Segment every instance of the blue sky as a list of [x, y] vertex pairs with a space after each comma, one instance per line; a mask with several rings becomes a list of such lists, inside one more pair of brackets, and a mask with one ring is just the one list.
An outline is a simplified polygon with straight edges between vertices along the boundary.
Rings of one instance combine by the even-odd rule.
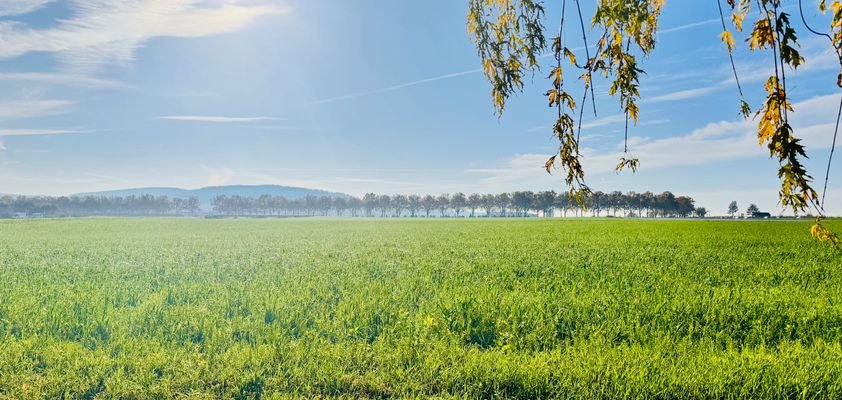
[[[544, 172], [541, 165], [556, 147], [550, 131], [554, 116], [542, 94], [550, 85], [545, 76], [552, 58], [542, 58], [548, 66], [531, 78], [524, 93], [510, 100], [502, 119], [494, 116], [487, 83], [479, 71], [480, 63], [465, 30], [466, 2], [457, 0], [394, 1], [236, 0], [0, 0], [0, 193], [61, 194], [142, 186], [200, 187], [209, 185], [273, 183], [320, 188], [360, 195], [370, 191], [388, 193], [493, 192], [516, 190], [565, 190], [561, 177]], [[732, 198], [744, 208], [751, 201], [771, 211], [777, 210], [776, 165], [752, 135], [754, 123], [737, 118], [738, 98], [725, 51], [718, 38], [721, 27], [716, 9], [711, 2], [667, 1], [655, 52], [643, 62], [641, 120], [630, 132], [631, 152], [642, 161], [638, 173], [616, 175], [612, 170], [622, 152], [623, 125], [616, 99], [607, 96], [605, 81], [596, 81], [598, 116], [586, 112], [582, 134], [588, 183], [596, 190], [668, 190], [694, 196], [699, 204], [721, 215]], [[806, 66], [788, 77], [796, 110], [792, 122], [811, 156], [807, 166], [821, 186], [840, 94], [834, 83], [839, 67], [827, 44], [801, 30]], [[756, 109], [770, 64], [740, 45], [735, 56], [747, 96]], [[829, 212], [842, 215], [842, 161], [835, 160], [827, 203]], [[582, 47], [576, 24], [568, 24], [568, 48]], [[806, 17], [819, 27], [828, 24], [811, 3]], [[547, 5], [547, 26], [557, 30], [558, 7]]]

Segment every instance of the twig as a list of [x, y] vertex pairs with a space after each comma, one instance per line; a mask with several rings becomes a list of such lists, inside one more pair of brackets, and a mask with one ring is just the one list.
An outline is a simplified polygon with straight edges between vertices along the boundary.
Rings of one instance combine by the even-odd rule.
[[827, 166], [825, 179], [823, 191], [822, 193], [821, 204], [822, 211], [824, 211], [824, 206], [826, 197], [826, 193], [829, 179], [829, 175], [832, 163], [833, 156], [840, 124], [840, 119], [842, 119], [842, 99], [840, 99], [840, 104], [834, 133]]
[[[732, 50], [729, 46], [728, 52], [737, 87], [741, 97], [744, 99], [744, 95], [741, 86], [738, 76], [737, 70], [735, 64], [734, 58], [732, 52]], [[720, 0], [715, 0], [718, 6], [723, 30], [723, 32], [727, 31], [727, 27], [725, 21], [724, 14], [722, 9]]]
[[[584, 22], [581, 11], [579, 0], [576, 0], [577, 10], [580, 22], [585, 50], [587, 59], [586, 66], [588, 71], [593, 108], [595, 119], [597, 116], [597, 110], [596, 108], [594, 91], [592, 83], [592, 75], [593, 67], [589, 53], [588, 43], [585, 29]], [[588, 89], [586, 86], [586, 94]], [[584, 103], [583, 101], [582, 107], [584, 107]]]
[[[563, 33], [565, 16], [566, 4], [566, 0], [562, 0], [562, 7], [560, 24], [559, 31], [559, 43], [558, 48], [556, 54], [557, 66], [561, 71], [562, 64], [561, 59], [562, 57], [561, 52], [563, 40]], [[557, 105], [558, 114], [558, 118], [561, 118], [562, 114], [562, 106], [560, 101]], [[563, 77], [562, 80], [559, 84], [558, 90], [561, 91], [561, 87], [563, 86]]]

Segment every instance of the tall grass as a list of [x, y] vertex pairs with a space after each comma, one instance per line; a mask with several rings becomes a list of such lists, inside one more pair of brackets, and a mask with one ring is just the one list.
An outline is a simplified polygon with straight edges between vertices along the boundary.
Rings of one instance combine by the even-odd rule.
[[568, 398], [573, 399], [842, 398], [842, 256], [808, 239], [809, 222], [569, 221], [433, 221], [86, 219], [0, 222], [0, 398], [395, 398]]

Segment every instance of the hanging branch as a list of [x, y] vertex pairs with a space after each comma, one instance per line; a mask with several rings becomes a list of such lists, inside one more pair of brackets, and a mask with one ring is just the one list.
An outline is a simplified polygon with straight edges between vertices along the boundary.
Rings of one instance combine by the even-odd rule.
[[[547, 171], [557, 167], [566, 170], [565, 182], [573, 189], [587, 190], [580, 161], [579, 146], [588, 91], [596, 117], [594, 73], [599, 71], [610, 80], [608, 95], [618, 96], [625, 116], [624, 155], [629, 155], [628, 120], [638, 121], [639, 75], [644, 71], [638, 68], [637, 56], [631, 52], [632, 42], [645, 58], [654, 49], [659, 17], [665, 0], [596, 0], [592, 26], [603, 30], [593, 57], [590, 50], [580, 0], [575, 0], [587, 61], [579, 65], [571, 51], [563, 46], [562, 40], [566, 6], [563, 0], [560, 33], [553, 44], [556, 55], [555, 68], [550, 75], [554, 87], [546, 93], [550, 106], [557, 108], [557, 120], [552, 130], [560, 143], [559, 152], [546, 162]], [[779, 194], [781, 205], [797, 213], [818, 209], [820, 217], [810, 231], [814, 237], [838, 243], [837, 237], [821, 225], [830, 166], [842, 116], [842, 104], [838, 113], [836, 129], [821, 199], [812, 186], [812, 179], [801, 161], [807, 154], [789, 123], [788, 114], [792, 110], [787, 91], [787, 67], [796, 69], [805, 61], [798, 52], [797, 39], [786, 12], [781, 11], [781, 0], [725, 0], [733, 12], [732, 20], [738, 32], [742, 32], [743, 21], [756, 3], [760, 14], [747, 40], [750, 50], [771, 49], [774, 72], [765, 83], [766, 99], [756, 113], [758, 142], [768, 147], [771, 156], [779, 161], [778, 177], [782, 180]], [[511, 94], [522, 91], [524, 74], [538, 69], [536, 57], [545, 46], [541, 19], [543, 15], [542, 0], [468, 0], [468, 28], [483, 64], [483, 71], [490, 84], [495, 110], [499, 116]], [[801, 20], [810, 32], [829, 38], [839, 59], [842, 71], [842, 3], [835, 1], [828, 5], [826, 0], [819, 0], [820, 12], [833, 11], [830, 34], [822, 34], [807, 24], [803, 9], [803, 0], [798, 1]], [[572, 97], [563, 90], [562, 56], [568, 57], [572, 65], [581, 70], [585, 86], [579, 111]], [[726, 24], [722, 4], [716, 0], [722, 26], [721, 40], [728, 46], [730, 64], [741, 100], [740, 112], [745, 116], [750, 114], [733, 55], [736, 43]], [[618, 167], [633, 166], [624, 158]], [[842, 72], [837, 82], [842, 88]], [[574, 118], [579, 114], [578, 127]]]
[[[592, 104], [595, 118], [597, 115], [595, 97], [593, 93], [592, 80], [592, 61], [589, 50], [589, 46], [579, 0], [575, 0], [580, 24], [584, 47], [586, 55], [586, 63], [581, 67], [587, 71], [581, 76], [585, 79], [584, 91], [580, 108], [576, 138], [577, 143], [580, 139], [581, 129], [583, 121], [583, 116], [589, 88], [591, 92]], [[575, 58], [571, 58], [575, 64]], [[577, 148], [577, 157], [579, 154]]]
[[[559, 32], [557, 37], [558, 43], [554, 44], [554, 51], [557, 64], [556, 66], [560, 72], [562, 69], [562, 54], [561, 49], [563, 45], [564, 35], [563, 37], [564, 29], [564, 25], [566, 10], [566, 0], [562, 0], [562, 8], [560, 20]], [[563, 113], [561, 103], [557, 104], [558, 118], [561, 118]], [[559, 81], [557, 85], [557, 89], [562, 90], [563, 86], [563, 75]]]
[[[788, 126], [788, 109], [785, 105], [789, 103], [787, 98], [788, 94], [786, 88], [786, 78], [785, 57], [784, 53], [786, 49], [781, 40], [787, 40], [781, 22], [781, 18], [785, 18], [786, 14], [780, 15], [779, 18], [778, 7], [778, 0], [772, 0], [774, 21], [775, 21], [775, 28], [778, 34], [775, 37], [777, 46], [772, 46], [773, 54], [776, 61], [780, 63], [780, 88], [782, 95], [781, 107], [784, 115], [783, 123]], [[801, 56], [797, 56], [792, 60], [797, 60]], [[778, 57], [778, 49], [780, 49], [780, 57]], [[795, 67], [797, 68], [798, 62], [796, 61]], [[776, 65], [776, 76], [777, 74], [777, 63]], [[766, 8], [764, 4], [764, 11]]]
[[566, 52], [575, 66], [575, 58], [569, 50], [563, 46], [563, 34], [566, 9], [566, 0], [562, 0], [562, 12], [559, 33], [553, 40], [552, 46], [556, 60], [556, 65], [548, 77], [552, 82], [553, 88], [546, 92], [550, 108], [555, 106], [557, 110], [557, 120], [553, 127], [553, 134], [559, 141], [559, 148], [558, 153], [550, 157], [545, 164], [545, 168], [549, 174], [557, 163], [566, 171], [565, 182], [572, 188], [569, 192], [570, 197], [584, 207], [584, 197], [591, 192], [584, 180], [584, 170], [580, 161], [578, 137], [573, 130], [573, 120], [570, 113], [575, 112], [576, 105], [574, 100], [563, 88], [564, 82], [562, 64], [562, 55]]
[[803, 8], [803, 4], [802, 0], [798, 0], [799, 12], [803, 23], [806, 28], [812, 33], [816, 35], [825, 37], [832, 42], [832, 40], [833, 40], [831, 36], [825, 33], [819, 32], [811, 27], [807, 22], [805, 17], [804, 14]]
[[[615, 167], [615, 172], [619, 174], [623, 169], [628, 168], [632, 170], [632, 173], [635, 173], [639, 167], [640, 162], [639, 159], [629, 155], [628, 148], [628, 128], [630, 116], [628, 107], [625, 107], [624, 112], [625, 116], [624, 139], [624, 153], [619, 162]], [[621, 91], [621, 99], [631, 96], [624, 87]], [[626, 42], [625, 52], [629, 53], [631, 40], [629, 37]], [[623, 70], [623, 58], [620, 62], [619, 70]]]
[[[589, 53], [589, 46], [585, 30], [584, 22], [581, 11], [579, 0], [576, 0], [576, 5], [582, 33], [583, 39], [587, 60], [585, 66], [588, 67], [588, 79], [586, 83], [586, 92], [588, 86], [590, 86], [591, 96], [594, 115], [595, 119], [597, 116], [597, 111], [595, 101], [595, 97], [593, 87], [591, 84], [592, 82], [591, 76], [593, 69], [592, 64], [592, 60]], [[596, 53], [599, 54], [599, 48]], [[581, 106], [584, 107], [584, 102]]]
[[819, 32], [811, 27], [809, 23], [807, 22], [804, 14], [802, 0], [798, 0], [799, 11], [802, 22], [807, 30], [814, 34], [819, 36], [826, 37], [830, 42], [836, 53], [840, 63], [840, 66], [842, 66], [842, 49], [835, 45], [833, 39], [829, 34], [825, 33]]
[[[821, 199], [820, 206], [823, 212], [824, 210], [825, 203], [830, 171], [840, 124], [840, 117], [842, 117], [842, 99], [841, 99], [837, 115], [837, 119], [831, 145], [826, 171]], [[817, 31], [807, 22], [804, 14], [802, 0], [798, 0], [799, 12], [802, 22], [808, 31], [818, 36], [827, 38], [837, 55], [838, 60], [840, 64], [840, 69], [842, 69], [842, 49], [835, 45], [833, 39], [829, 34]], [[842, 74], [840, 74], [840, 78], [838, 80], [838, 84], [842, 87]]]
[[[745, 98], [740, 82], [733, 55], [733, 51], [735, 44], [733, 37], [727, 28], [720, 0], [715, 0], [717, 4], [723, 31], [721, 37], [722, 41], [726, 44], [731, 65], [738, 91], [740, 95], [741, 100], [740, 112], [744, 118], [748, 118], [751, 111], [748, 103]], [[741, 31], [741, 25], [736, 28]]]
[[821, 207], [823, 211], [825, 202], [828, 184], [830, 171], [832, 163], [833, 156], [840, 125], [840, 118], [842, 118], [842, 99], [840, 99], [839, 111], [838, 109], [836, 124], [832, 140], [832, 144], [830, 150], [826, 171], [823, 190], [821, 198]]

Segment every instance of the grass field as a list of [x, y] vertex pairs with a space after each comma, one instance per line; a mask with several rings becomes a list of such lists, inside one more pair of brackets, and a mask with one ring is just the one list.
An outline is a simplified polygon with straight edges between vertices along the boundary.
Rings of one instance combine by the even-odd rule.
[[[809, 239], [809, 222], [708, 222], [592, 220], [454, 220], [428, 221], [120, 219], [0, 221], [0, 398], [311, 398], [315, 397], [500, 398], [607, 398], [669, 399], [718, 398], [842, 398], [842, 256]], [[830, 227], [842, 231], [842, 222], [831, 222]]]

